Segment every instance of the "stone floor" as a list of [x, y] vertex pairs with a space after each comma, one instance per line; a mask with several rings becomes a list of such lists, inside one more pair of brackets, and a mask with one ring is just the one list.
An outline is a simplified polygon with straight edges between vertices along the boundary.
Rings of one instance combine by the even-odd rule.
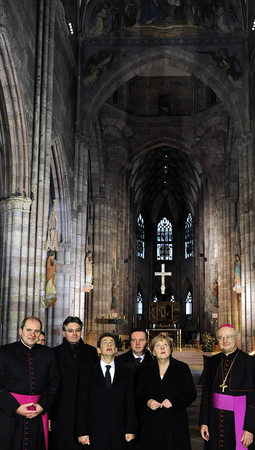
[[194, 380], [197, 390], [197, 398], [195, 402], [187, 409], [189, 417], [189, 422], [190, 434], [191, 438], [192, 450], [203, 450], [203, 441], [200, 435], [199, 427], [198, 423], [199, 417], [199, 413], [201, 394], [201, 387], [198, 386], [198, 381], [202, 371], [203, 367], [203, 355], [200, 351], [194, 350], [189, 350], [191, 351], [175, 352], [173, 353], [173, 357], [189, 364]]

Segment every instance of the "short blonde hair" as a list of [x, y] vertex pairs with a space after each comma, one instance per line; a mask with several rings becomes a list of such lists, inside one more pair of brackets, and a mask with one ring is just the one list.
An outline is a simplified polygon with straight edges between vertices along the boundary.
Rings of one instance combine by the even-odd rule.
[[153, 357], [154, 357], [153, 352], [155, 345], [159, 342], [164, 342], [164, 341], [169, 345], [171, 353], [172, 353], [173, 349], [173, 339], [166, 334], [160, 333], [159, 335], [155, 336], [152, 340], [150, 344], [150, 351]]

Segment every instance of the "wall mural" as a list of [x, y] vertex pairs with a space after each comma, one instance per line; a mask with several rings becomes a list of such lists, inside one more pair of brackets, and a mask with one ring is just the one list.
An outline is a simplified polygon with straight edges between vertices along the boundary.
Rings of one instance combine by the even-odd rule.
[[228, 49], [224, 48], [220, 48], [215, 51], [199, 51], [198, 53], [209, 55], [215, 62], [218, 68], [224, 71], [228, 79], [237, 87], [241, 87], [242, 83], [242, 77], [243, 73], [240, 61], [235, 54], [229, 54]]
[[162, 32], [168, 36], [172, 36], [181, 34], [206, 30], [211, 30], [215, 32], [228, 33], [241, 28], [240, 12], [236, 3], [232, 0], [113, 0], [100, 2], [95, 6], [90, 6], [89, 18], [86, 28], [86, 34], [94, 36], [103, 36], [111, 34], [136, 34], [156, 36], [162, 36]]
[[85, 69], [85, 75], [83, 79], [83, 82], [84, 86], [91, 86], [100, 76], [104, 68], [112, 62], [114, 55], [114, 53], [112, 53], [106, 50], [103, 50], [98, 52], [95, 56], [89, 58], [88, 62]]

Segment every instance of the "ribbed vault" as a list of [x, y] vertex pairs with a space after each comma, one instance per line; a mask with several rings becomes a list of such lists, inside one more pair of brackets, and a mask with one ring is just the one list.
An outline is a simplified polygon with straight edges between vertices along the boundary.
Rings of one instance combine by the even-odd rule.
[[201, 175], [203, 171], [200, 164], [194, 159], [181, 150], [162, 145], [139, 156], [132, 168], [132, 187], [134, 195], [135, 204], [139, 207], [143, 206], [149, 209], [155, 204], [159, 205], [165, 202], [171, 203], [172, 207], [177, 208], [181, 212], [184, 208], [193, 212], [196, 204], [201, 183]]

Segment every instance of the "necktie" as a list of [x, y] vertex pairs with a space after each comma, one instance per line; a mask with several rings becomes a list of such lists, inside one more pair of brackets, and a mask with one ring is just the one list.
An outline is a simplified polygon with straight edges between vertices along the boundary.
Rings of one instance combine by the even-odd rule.
[[141, 357], [137, 357], [136, 359], [135, 357], [136, 365], [139, 366], [141, 364], [142, 360], [142, 358]]
[[105, 368], [106, 366], [106, 371], [105, 375], [106, 385], [109, 390], [111, 387], [111, 383], [112, 385], [111, 380], [110, 371], [111, 365], [106, 365]]

